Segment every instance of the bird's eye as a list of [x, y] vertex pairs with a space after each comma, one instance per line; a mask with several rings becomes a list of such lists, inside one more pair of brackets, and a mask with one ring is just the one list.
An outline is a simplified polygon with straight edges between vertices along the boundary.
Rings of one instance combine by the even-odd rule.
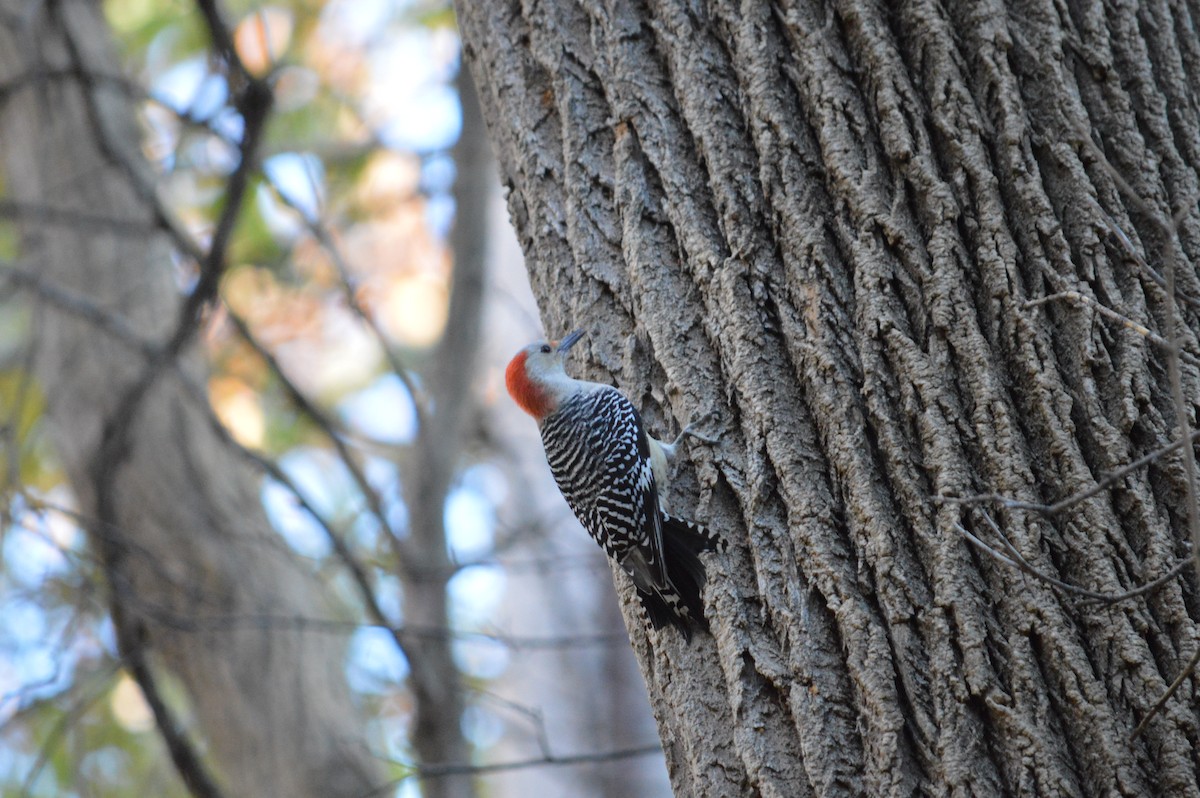
[[543, 344], [540, 348], [541, 353], [550, 353], [552, 350], [549, 344]]

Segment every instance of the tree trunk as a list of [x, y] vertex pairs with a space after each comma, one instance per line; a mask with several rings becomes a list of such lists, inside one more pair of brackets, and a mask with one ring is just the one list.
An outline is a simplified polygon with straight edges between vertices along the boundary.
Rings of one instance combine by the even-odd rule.
[[[686, 646], [674, 631], [650, 632], [620, 575], [626, 619], [650, 694], [678, 796], [863, 794], [1200, 795], [1194, 676], [1132, 740], [1131, 733], [1196, 652], [1197, 580], [1192, 568], [1148, 593], [1116, 603], [1088, 604], [972, 544], [963, 530], [1016, 559], [1072, 585], [1114, 594], [1153, 580], [1188, 555], [1188, 519], [1196, 513], [1182, 449], [1165, 454], [1069, 508], [1049, 515], [989, 500], [970, 505], [940, 499], [993, 493], [1035, 503], [1066, 499], [1196, 427], [1194, 400], [1178, 409], [1170, 387], [1173, 304], [1156, 273], [1174, 263], [1179, 295], [1199, 296], [1200, 222], [1195, 206], [1200, 160], [1200, 55], [1195, 4], [914, 3], [559, 2], [460, 2], [459, 20], [509, 194], [509, 207], [551, 335], [579, 326], [591, 330], [577, 374], [622, 386], [660, 436], [711, 413], [719, 445], [690, 444], [670, 501], [726, 536], [730, 552], [710, 558], [707, 602], [714, 632]], [[1185, 352], [1197, 353], [1197, 308], [1184, 306], [1176, 333]], [[1182, 361], [1182, 396], [1198, 396], [1196, 357]], [[1159, 222], [1189, 205], [1174, 230]], [[1026, 303], [1069, 290], [1078, 293], [1033, 306]]]
[[[105, 562], [121, 653], [127, 667], [163, 665], [183, 683], [208, 756], [185, 778], [198, 795], [206, 783], [230, 795], [361, 796], [383, 781], [350, 699], [343, 672], [344, 639], [325, 630], [304, 629], [303, 619], [331, 618], [320, 583], [296, 560], [267, 522], [259, 496], [260, 475], [224, 444], [203, 395], [204, 374], [196, 346], [187, 347], [178, 362], [162, 364], [131, 419], [126, 450], [111, 459], [112, 473], [96, 475], [97, 449], [128, 391], [148, 373], [147, 347], [160, 347], [175, 328], [181, 304], [171, 257], [171, 239], [159, 226], [150, 202], [152, 178], [141, 156], [133, 109], [114, 76], [119, 74], [98, 4], [70, 1], [33, 5], [17, 0], [0, 2], [0, 124], [6, 197], [20, 210], [21, 252], [32, 295], [55, 300], [38, 304], [33, 332], [36, 376], [45, 395], [48, 424], [92, 536], [92, 549]], [[98, 523], [97, 484], [103, 476], [112, 522]], [[169, 742], [193, 735], [194, 730], [166, 729]]]
[[[569, 795], [573, 798], [660, 798], [671, 793], [662, 754], [651, 750], [657, 742], [654, 722], [636, 659], [625, 638], [624, 622], [602, 550], [588, 537], [561, 498], [546, 463], [538, 429], [515, 403], [504, 400], [489, 403], [487, 429], [497, 436], [495, 449], [508, 454], [501, 466], [510, 487], [498, 512], [496, 554], [506, 571], [503, 598], [491, 621], [510, 636], [563, 642], [546, 648], [511, 648], [505, 673], [489, 684], [488, 693], [512, 708], [498, 712], [506, 721], [504, 737], [484, 751], [485, 764], [596, 754], [602, 760], [565, 767], [530, 767], [490, 773], [485, 777], [489, 798]], [[489, 293], [483, 363], [502, 364], [537, 335], [540, 324], [519, 245], [509, 221], [496, 177], [488, 194]], [[491, 379], [502, 396], [500, 369], [492, 369]], [[640, 748], [639, 755], [607, 756]]]
[[[463, 119], [462, 132], [454, 150], [456, 218], [452, 237], [454, 264], [448, 322], [428, 373], [431, 400], [421, 420], [415, 454], [403, 474], [411, 520], [408, 537], [404, 541], [403, 584], [406, 625], [425, 630], [451, 630], [448, 586], [455, 570], [449, 555], [445, 517], [446, 499], [460, 470], [468, 437], [465, 432], [477, 413], [475, 369], [482, 332], [481, 314], [487, 258], [486, 209], [491, 163], [473, 84], [465, 70], [457, 81]], [[410, 739], [419, 762], [433, 774], [421, 782], [424, 798], [470, 798], [476, 794], [471, 773], [453, 772], [471, 760], [469, 743], [463, 733], [464, 685], [454, 655], [450, 634], [415, 635], [406, 641], [405, 652], [411, 671], [409, 682], [415, 701]], [[449, 766], [450, 772], [438, 774], [439, 766]]]

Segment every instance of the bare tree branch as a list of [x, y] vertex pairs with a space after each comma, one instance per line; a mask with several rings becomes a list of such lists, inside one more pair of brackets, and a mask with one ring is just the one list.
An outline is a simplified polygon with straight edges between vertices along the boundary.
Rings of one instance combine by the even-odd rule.
[[95, 681], [95, 684], [82, 688], [82, 694], [72, 701], [48, 732], [39, 747], [38, 754], [26, 774], [19, 794], [20, 798], [28, 798], [31, 794], [38, 777], [51, 756], [54, 748], [66, 732], [104, 698], [105, 690], [118, 670], [120, 664], [118, 660], [101, 669], [98, 673], [90, 675], [88, 681]]
[[[1165, 455], [1180, 447], [1184, 441], [1180, 440], [1165, 445], [1147, 454], [1107, 475], [1086, 491], [1074, 493], [1056, 502], [1048, 504], [1020, 500], [994, 493], [980, 494], [966, 497], [936, 496], [932, 499], [938, 503], [973, 505], [984, 503], [996, 503], [1006, 508], [1028, 510], [1050, 516], [1057, 515], [1103, 492], [1132, 472], [1159, 460]], [[1200, 441], [1200, 431], [1191, 433], [1191, 442]]]
[[[1094, 309], [1103, 316], [1142, 336], [1155, 345], [1170, 353], [1174, 351], [1171, 343], [1146, 327], [1109, 308], [1101, 303], [1075, 290], [1057, 292], [1025, 303], [1024, 308], [1032, 308], [1056, 301], [1064, 300], [1081, 304]], [[1200, 359], [1188, 352], [1180, 350], [1177, 355], [1185, 361], [1194, 365], [1200, 365]]]
[[[243, 136], [239, 149], [239, 162], [227, 182], [224, 205], [216, 223], [209, 248], [200, 262], [200, 278], [181, 308], [174, 332], [125, 393], [105, 423], [92, 468], [96, 505], [96, 533], [117, 520], [114, 486], [128, 452], [130, 431], [144, 397], [158, 378], [192, 340], [198, 329], [202, 310], [214, 299], [226, 264], [226, 253], [256, 162], [258, 145], [272, 104], [272, 92], [266, 84], [250, 78], [234, 102], [244, 122]], [[128, 595], [120, 589], [123, 548], [107, 536], [95, 534], [113, 591], [111, 610], [118, 647], [153, 712], [161, 734], [178, 772], [196, 797], [215, 798], [221, 794], [202, 759], [164, 701], [143, 648], [146, 631], [143, 625], [125, 612]], [[230, 41], [227, 30], [215, 20], [215, 11], [209, 29], [216, 47], [225, 49]], [[98, 113], [93, 109], [93, 122], [98, 133], [105, 129]], [[77, 45], [74, 52], [75, 62], [85, 69]], [[127, 167], [129, 174], [136, 175], [138, 170]]]
[[20, 202], [5, 198], [0, 198], [0, 218], [8, 218], [16, 220], [31, 220], [43, 225], [56, 225], [94, 228], [114, 233], [123, 233], [131, 235], [143, 235], [155, 229], [156, 225], [145, 222], [106, 216], [102, 214], [86, 212], [76, 209], [60, 208], [38, 203]]
[[[1136, 249], [1126, 234], [1106, 210], [1094, 198], [1090, 197], [1093, 208], [1100, 216], [1110, 234], [1117, 239], [1125, 253], [1158, 285], [1162, 288], [1166, 288], [1166, 279], [1148, 263]], [[1177, 289], [1175, 293], [1177, 298], [1196, 308], [1200, 308], [1200, 299]], [[1105, 158], [1103, 162], [1107, 168], [1127, 190], [1133, 191], [1120, 175], [1115, 173]], [[1094, 152], [1099, 152], [1089, 137], [1088, 142]]]
[[657, 743], [648, 745], [610, 751], [563, 756], [547, 756], [507, 762], [477, 765], [462, 763], [426, 766], [413, 766], [410, 774], [382, 785], [361, 797], [369, 798], [387, 793], [411, 777], [426, 781], [454, 776], [475, 775], [545, 767], [566, 767], [586, 764], [616, 761], [662, 753], [662, 747]]
[[337, 273], [347, 306], [371, 333], [389, 365], [391, 371], [401, 382], [413, 401], [418, 429], [422, 429], [427, 423], [430, 412], [428, 396], [413, 379], [410, 371], [400, 359], [392, 344], [375, 317], [358, 299], [358, 285], [352, 270], [327, 225], [319, 219], [312, 218], [303, 209], [299, 208], [288, 194], [274, 186], [276, 195], [288, 207], [295, 211], [304, 223], [307, 230], [326, 252]]
[[980, 510], [980, 514], [1004, 546], [1007, 556], [987, 544], [960, 524], [955, 524], [956, 530], [967, 540], [993, 558], [1062, 591], [1088, 599], [1088, 603], [1111, 604], [1148, 593], [1175, 578], [1194, 562], [1190, 557], [1179, 561], [1164, 574], [1149, 582], [1123, 593], [1106, 593], [1094, 591], [1071, 584], [1039, 570], [1027, 561], [988, 513]]
[[21, 287], [32, 291], [42, 300], [60, 309], [86, 320], [151, 361], [159, 356], [159, 347], [136, 332], [122, 316], [107, 311], [85, 297], [52, 284], [30, 269], [11, 264], [0, 264], [0, 277]]
[[227, 316], [242, 340], [253, 349], [280, 383], [293, 405], [318, 427], [331, 443], [363, 496], [371, 513], [377, 520], [389, 541], [396, 549], [397, 557], [402, 556], [397, 545], [397, 531], [391, 527], [380, 495], [371, 485], [358, 461], [345, 442], [344, 437], [333, 421], [304, 394], [285, 372], [278, 360], [268, 348], [257, 339], [247, 322], [226, 304]]
[[1129, 738], [1130, 742], [1134, 741], [1144, 731], [1150, 720], [1158, 714], [1182, 684], [1195, 670], [1200, 661], [1200, 645], [1196, 651], [1167, 689], [1146, 714], [1131, 734]]

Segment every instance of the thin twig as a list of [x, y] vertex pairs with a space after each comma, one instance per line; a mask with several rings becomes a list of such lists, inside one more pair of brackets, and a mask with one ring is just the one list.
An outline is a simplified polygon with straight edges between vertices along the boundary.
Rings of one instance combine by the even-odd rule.
[[[271, 351], [257, 339], [247, 322], [226, 304], [227, 316], [242, 339], [264, 362], [280, 383], [293, 405], [312, 421], [330, 441], [366, 501], [370, 511], [393, 544], [397, 539], [397, 531], [393, 529], [388, 519], [382, 498], [370, 483], [365, 473], [332, 420], [305, 395], [288, 376]], [[395, 553], [400, 554], [398, 547]]]
[[346, 303], [353, 314], [358, 317], [371, 333], [389, 365], [391, 371], [401, 382], [413, 401], [418, 431], [425, 428], [429, 415], [429, 399], [421, 388], [413, 379], [410, 371], [400, 360], [387, 336], [376, 319], [358, 299], [358, 288], [352, 270], [326, 225], [297, 206], [289, 196], [272, 183], [275, 193], [283, 203], [297, 213], [304, 223], [307, 230], [328, 254], [338, 276]]
[[58, 225], [75, 229], [86, 228], [94, 228], [108, 233], [142, 236], [158, 228], [151, 222], [116, 217], [72, 208], [58, 207], [41, 203], [0, 198], [0, 218], [6, 218], [22, 221], [31, 220], [42, 226]]
[[[238, 164], [226, 183], [225, 202], [215, 226], [208, 251], [196, 259], [201, 268], [197, 283], [182, 305], [173, 334], [147, 364], [139, 378], [127, 388], [104, 423], [91, 470], [96, 504], [96, 522], [93, 529], [112, 591], [110, 609], [119, 650], [152, 711], [161, 736], [183, 781], [197, 798], [218, 798], [221, 794], [201, 755], [164, 701], [144, 650], [147, 630], [140, 620], [126, 613], [127, 596], [122, 589], [121, 564], [124, 558], [124, 544], [100, 533], [115, 524], [118, 514], [115, 486], [120, 467], [129, 455], [131, 429], [144, 400], [163, 372], [176, 364], [178, 357], [198, 332], [202, 312], [216, 296], [220, 278], [225, 270], [227, 249], [256, 164], [258, 147], [274, 97], [265, 82], [248, 79], [236, 97], [235, 105], [244, 122]], [[112, 142], [91, 83], [85, 81], [87, 105], [95, 130], [114, 161], [123, 166], [132, 183], [169, 230], [171, 217], [162, 214], [156, 192], [141, 180], [141, 172], [121, 144]], [[224, 50], [231, 42], [227, 29], [218, 21], [212, 0], [198, 0], [202, 8], [212, 12], [210, 32], [215, 46]], [[74, 65], [86, 72], [85, 51], [74, 39], [72, 30], [64, 29]], [[179, 233], [182, 243], [191, 239]]]
[[394, 791], [395, 787], [410, 778], [424, 780], [463, 775], [478, 775], [544, 767], [559, 767], [608, 762], [660, 754], [662, 749], [660, 744], [649, 744], [644, 746], [601, 752], [563, 756], [546, 756], [508, 762], [486, 764], [454, 763], [419, 766], [410, 766], [410, 772], [406, 775], [383, 784], [364, 794], [360, 798], [370, 798]]
[[1144, 730], [1152, 718], [1161, 710], [1182, 684], [1185, 679], [1191, 674], [1200, 662], [1200, 645], [1187, 664], [1180, 672], [1164, 693], [1150, 709], [1129, 737], [1130, 742], [1134, 741]]
[[[1184, 358], [1178, 327], [1184, 322], [1178, 303], [1182, 301], [1195, 304], [1192, 298], [1178, 290], [1176, 256], [1172, 241], [1177, 238], [1183, 219], [1195, 209], [1196, 197], [1190, 197], [1172, 214], [1169, 222], [1139, 194], [1120, 172], [1116, 170], [1090, 136], [1085, 133], [1081, 137], [1129, 203], [1140, 211], [1166, 239], [1164, 250], [1164, 271], [1160, 279], [1133, 247], [1127, 236], [1109, 216], [1100, 209], [1106, 223], [1125, 249], [1164, 291], [1167, 329], [1167, 362], [1170, 391], [1179, 431], [1178, 442], [1193, 441], [1195, 437], [1190, 428], [1190, 413], [1183, 386], [1181, 362]], [[1200, 571], [1200, 504], [1197, 499], [1196, 458], [1193, 445], [1181, 446], [1187, 500], [1181, 510], [1188, 526], [1191, 545], [1191, 560]], [[1131, 734], [1130, 741], [1137, 737], [1200, 662], [1200, 646], [1192, 658]]]
[[[1033, 511], [1049, 516], [1056, 515], [1102, 492], [1132, 472], [1160, 459], [1164, 456], [1182, 445], [1182, 438], [1153, 451], [1107, 475], [1086, 491], [1073, 494], [1052, 504], [1038, 503], [1014, 499], [997, 493], [979, 494], [967, 497], [935, 496], [932, 500], [937, 503], [968, 505], [975, 505], [985, 503], [995, 503], [1008, 509], [1019, 509]], [[1200, 430], [1191, 434], [1192, 442], [1200, 440]]]
[[[1166, 289], [1166, 282], [1163, 276], [1148, 263], [1136, 249], [1126, 234], [1094, 197], [1089, 197], [1094, 210], [1100, 215], [1111, 235], [1115, 237], [1129, 257], [1158, 285], [1162, 288]], [[1176, 294], [1177, 298], [1196, 308], [1200, 308], [1200, 299], [1176, 288]]]
[[[377, 624], [389, 630], [397, 647], [404, 656], [408, 657], [404, 641], [382, 609], [366, 569], [341, 535], [334, 530], [331, 524], [314, 506], [276, 462], [253, 451], [236, 441], [212, 411], [211, 406], [201, 398], [199, 403], [208, 414], [218, 437], [238, 454], [256, 465], [290, 492], [304, 511], [322, 528], [336, 556], [350, 572], [352, 579], [369, 618]], [[349, 469], [349, 461], [343, 457]]]
[[[196, 612], [181, 614], [129, 597], [131, 604], [154, 620], [179, 632], [197, 632], [227, 629], [285, 627], [340, 633], [362, 628], [380, 628], [399, 638], [402, 651], [405, 641], [428, 639], [491, 642], [516, 650], [546, 650], [611, 645], [627, 641], [625, 634], [601, 632], [541, 637], [514, 635], [498, 631], [462, 631], [447, 627], [417, 626], [411, 625], [395, 626], [378, 605], [367, 610], [372, 622], [365, 623], [335, 619], [266, 614], [235, 614], [203, 615]], [[72, 508], [21, 491], [19, 497], [31, 513], [58, 513], [84, 527], [94, 526], [97, 521]], [[325, 525], [329, 523], [307, 501], [294, 485], [285, 483], [308, 513], [332, 535], [331, 544], [337, 547], [345, 542]], [[357, 566], [356, 579], [360, 579], [365, 604], [374, 602], [374, 596], [363, 566], [352, 555], [345, 564]], [[149, 561], [151, 552], [128, 543], [126, 555], [135, 554]], [[274, 464], [246, 449], [245, 454], [258, 464]], [[65, 555], [86, 558], [86, 553], [58, 549]], [[194, 589], [194, 585], [179, 583], [178, 588]], [[558, 561], [546, 560], [548, 565], [557, 569]], [[271, 468], [273, 478], [277, 471]]]
[[76, 723], [97, 703], [104, 698], [105, 688], [118, 670], [120, 663], [116, 661], [108, 665], [97, 674], [93, 674], [99, 684], [78, 697], [63, 713], [51, 727], [39, 748], [37, 756], [27, 772], [22, 784], [19, 796], [25, 798], [31, 795], [35, 782], [49, 759], [52, 750], [69, 728]]
[[106, 310], [84, 296], [64, 289], [47, 281], [31, 270], [10, 264], [0, 264], [0, 278], [33, 292], [42, 300], [61, 310], [72, 314], [88, 322], [148, 358], [156, 358], [159, 353], [159, 347], [139, 334], [124, 317]]
[[105, 114], [95, 96], [97, 89], [106, 82], [103, 76], [99, 77], [100, 71], [87, 62], [85, 56], [86, 48], [76, 43], [73, 31], [64, 27], [65, 40], [71, 60], [71, 70], [76, 72], [84, 91], [85, 109], [95, 135], [94, 141], [107, 159], [118, 167], [126, 181], [145, 207], [149, 209], [156, 224], [165, 231], [177, 247], [196, 263], [203, 263], [204, 251], [179, 218], [163, 201], [146, 168], [140, 168], [130, 150], [131, 145], [109, 127]]
[[1008, 555], [1001, 553], [959, 524], [954, 525], [956, 530], [971, 543], [994, 559], [1018, 570], [1064, 592], [1084, 598], [1080, 605], [1093, 604], [1111, 605], [1150, 592], [1175, 578], [1194, 562], [1188, 557], [1178, 562], [1162, 575], [1149, 582], [1122, 593], [1105, 593], [1094, 591], [1069, 583], [1040, 570], [1025, 559], [988, 513], [980, 511], [986, 522], [1003, 544]]
[[[0, 439], [8, 439], [4, 447], [7, 451], [7, 464], [3, 467], [5, 483], [0, 489], [7, 498], [21, 480], [22, 439], [22, 419], [26, 416], [34, 391], [34, 363], [43, 342], [34, 337], [27, 342], [18, 373], [18, 384], [11, 402], [8, 418], [0, 422]], [[0, 509], [0, 524], [7, 525], [8, 505], [6, 501]]]
[[[1168, 336], [1171, 356], [1167, 360], [1169, 381], [1181, 440], [1191, 440], [1191, 431], [1188, 409], [1184, 394], [1180, 362], [1181, 346], [1179, 339], [1178, 326], [1182, 320], [1175, 298], [1176, 264], [1173, 248], [1169, 244], [1166, 248], [1164, 276], [1166, 283], [1166, 302], [1168, 314]], [[1200, 569], [1200, 504], [1197, 500], [1196, 460], [1193, 446], [1183, 446], [1182, 450], [1187, 502], [1182, 511], [1188, 524], [1192, 546], [1192, 555]]]
[[1000, 538], [1009, 556], [1005, 556], [996, 551], [976, 536], [969, 532], [960, 524], [955, 524], [956, 529], [972, 543], [997, 559], [1043, 582], [1066, 592], [1097, 600], [1108, 600], [1110, 596], [1073, 585], [1041, 571], [1027, 561], [1003, 533], [987, 513], [981, 513], [995, 534]]
[[[1076, 290], [1066, 290], [1025, 302], [1023, 307], [1028, 309], [1059, 300], [1077, 302], [1093, 309], [1101, 315], [1144, 337], [1153, 344], [1168, 351], [1168, 356], [1173, 350], [1169, 342], [1140, 323], [1134, 321]], [[1177, 355], [1193, 365], [1200, 366], [1200, 359], [1190, 353], [1180, 350]]]
[[1194, 561], [1190, 556], [1176, 562], [1168, 571], [1155, 579], [1140, 586], [1120, 594], [1106, 595], [1080, 602], [1081, 605], [1096, 603], [1108, 604], [1115, 603], [1151, 592], [1177, 577], [1190, 566], [1194, 565]]
[[583, 764], [598, 763], [658, 754], [662, 751], [661, 744], [655, 743], [637, 747], [564, 756], [549, 755], [544, 757], [510, 762], [478, 765], [463, 763], [440, 764], [418, 767], [413, 775], [423, 780], [455, 775], [492, 773], [546, 766], [570, 766]]

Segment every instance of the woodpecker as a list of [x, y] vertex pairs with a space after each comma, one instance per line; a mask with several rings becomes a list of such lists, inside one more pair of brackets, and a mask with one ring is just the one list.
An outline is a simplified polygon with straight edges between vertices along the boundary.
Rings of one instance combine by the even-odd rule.
[[667, 464], [685, 434], [712, 442], [686, 428], [671, 445], [649, 436], [635, 407], [619, 390], [607, 385], [571, 378], [563, 366], [570, 348], [585, 334], [579, 329], [557, 342], [534, 342], [516, 354], [506, 368], [506, 387], [517, 404], [538, 422], [549, 467], [567, 503], [587, 531], [611, 559], [630, 575], [654, 629], [673, 624], [689, 642], [694, 627], [708, 631], [701, 595], [707, 574], [698, 554], [718, 548], [720, 540], [704, 528], [667, 512], [658, 490], [667, 483]]

